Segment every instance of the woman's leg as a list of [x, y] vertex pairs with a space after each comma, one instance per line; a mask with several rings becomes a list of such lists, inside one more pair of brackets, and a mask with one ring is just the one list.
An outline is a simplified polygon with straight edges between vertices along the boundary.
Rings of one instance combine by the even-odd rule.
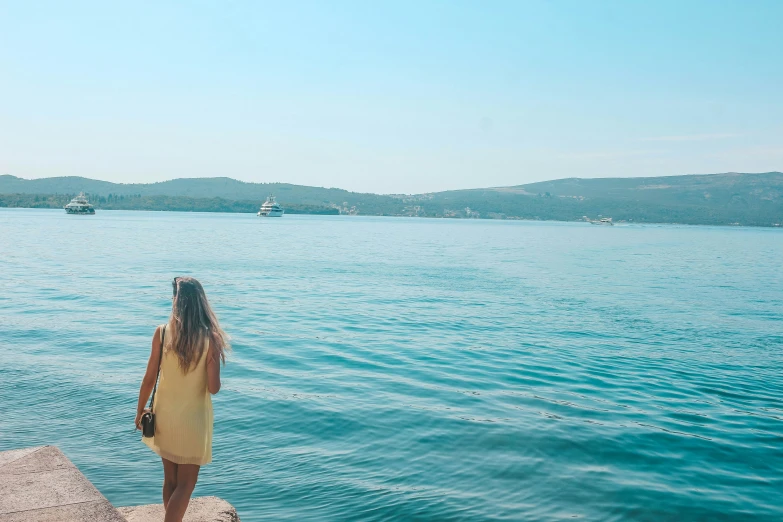
[[181, 522], [196, 484], [200, 467], [199, 465], [193, 465], [181, 464], [177, 466], [177, 485], [170, 497], [166, 509], [165, 522]]
[[177, 485], [177, 479], [178, 465], [162, 457], [164, 472], [163, 493], [162, 491], [164, 509], [168, 506], [169, 500]]

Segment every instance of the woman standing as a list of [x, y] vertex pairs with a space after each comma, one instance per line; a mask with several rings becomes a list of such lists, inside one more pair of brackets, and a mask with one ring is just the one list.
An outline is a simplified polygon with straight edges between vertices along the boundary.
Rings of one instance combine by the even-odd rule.
[[152, 349], [140, 390], [135, 422], [137, 429], [141, 429], [141, 420], [146, 402], [154, 388], [159, 370], [159, 379], [156, 392], [153, 396], [154, 436], [142, 438], [143, 442], [162, 458], [164, 471], [163, 502], [166, 511], [165, 522], [181, 522], [196, 484], [200, 467], [212, 461], [213, 414], [211, 396], [220, 390], [220, 362], [225, 363], [225, 354], [229, 350], [228, 337], [220, 327], [218, 321], [209, 304], [202, 285], [192, 277], [176, 277], [173, 282], [173, 306], [168, 324], [158, 326], [152, 340]]

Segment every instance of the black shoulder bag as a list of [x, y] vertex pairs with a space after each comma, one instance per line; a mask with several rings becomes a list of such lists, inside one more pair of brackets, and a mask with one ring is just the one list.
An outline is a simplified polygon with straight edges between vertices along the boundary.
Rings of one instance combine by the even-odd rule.
[[141, 418], [142, 431], [143, 437], [153, 437], [155, 433], [155, 415], [153, 412], [154, 401], [160, 372], [160, 367], [163, 355], [163, 347], [165, 339], [165, 331], [166, 325], [164, 325], [162, 330], [160, 346], [160, 354], [158, 367], [158, 371], [155, 384], [150, 401], [148, 409], [143, 414]]

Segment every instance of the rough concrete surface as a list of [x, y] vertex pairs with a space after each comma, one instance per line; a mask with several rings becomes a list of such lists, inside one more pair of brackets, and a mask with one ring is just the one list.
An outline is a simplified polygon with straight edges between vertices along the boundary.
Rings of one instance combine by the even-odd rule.
[[0, 522], [34, 521], [39, 522], [65, 522], [88, 521], [124, 522], [124, 518], [55, 446], [40, 447], [0, 452]]
[[96, 501], [34, 510], [17, 512], [0, 516], [1, 522], [65, 522], [86, 521], [93, 522], [126, 522], [125, 518], [109, 503], [104, 501]]
[[[191, 500], [184, 518], [182, 522], [240, 522], [239, 516], [231, 504], [217, 497], [198, 497]], [[118, 508], [128, 522], [163, 522], [165, 512], [162, 504], [151, 505], [130, 507], [122, 507]]]
[[[162, 505], [153, 505], [121, 508], [117, 510], [108, 501], [68, 459], [59, 449], [52, 445], [0, 452], [0, 522], [162, 522], [165, 514]], [[240, 522], [236, 510], [227, 502], [216, 497], [192, 498], [183, 522]]]
[[6, 464], [19, 459], [31, 453], [42, 449], [42, 447], [31, 447], [29, 448], [25, 448], [19, 449], [0, 452], [0, 469]]

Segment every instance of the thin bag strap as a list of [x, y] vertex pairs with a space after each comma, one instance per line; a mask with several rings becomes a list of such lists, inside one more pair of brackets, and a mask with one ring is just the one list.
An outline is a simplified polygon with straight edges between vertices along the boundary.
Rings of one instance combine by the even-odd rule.
[[159, 377], [160, 373], [160, 369], [163, 355], [163, 347], [165, 339], [165, 333], [166, 325], [163, 325], [161, 334], [160, 353], [158, 368], [155, 385], [152, 394], [150, 401], [149, 406], [150, 411], [152, 411]]

